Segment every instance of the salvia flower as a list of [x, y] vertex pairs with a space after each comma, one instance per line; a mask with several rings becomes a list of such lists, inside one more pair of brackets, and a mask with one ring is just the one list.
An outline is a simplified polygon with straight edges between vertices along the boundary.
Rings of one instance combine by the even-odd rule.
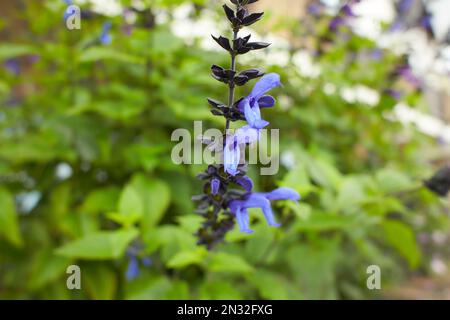
[[251, 127], [257, 129], [262, 129], [270, 123], [261, 118], [261, 113], [260, 108], [273, 107], [275, 104], [275, 99], [269, 95], [265, 95], [268, 91], [276, 87], [281, 85], [280, 79], [279, 75], [275, 73], [271, 73], [264, 76], [256, 83], [250, 95], [245, 98], [239, 103], [238, 108], [245, 116], [245, 118], [250, 126]]
[[100, 37], [99, 36], [100, 43], [104, 45], [108, 45], [111, 44], [112, 40], [112, 38], [110, 34], [110, 30], [112, 26], [112, 23], [110, 22], [105, 22], [102, 27], [102, 31]]
[[235, 215], [241, 231], [246, 233], [250, 233], [254, 232], [249, 227], [249, 217], [247, 209], [252, 208], [260, 208], [262, 211], [268, 224], [271, 226], [279, 227], [280, 225], [275, 219], [272, 210], [270, 201], [275, 200], [291, 200], [296, 201], [300, 200], [299, 194], [294, 190], [287, 188], [279, 188], [267, 193], [262, 192], [250, 193], [243, 199], [230, 201], [229, 205], [231, 212]]
[[150, 267], [153, 263], [151, 258], [147, 256], [140, 256], [136, 247], [130, 246], [127, 251], [126, 255], [128, 258], [128, 263], [125, 275], [128, 280], [132, 280], [138, 277], [140, 273], [140, 267], [141, 265], [145, 267]]
[[226, 141], [224, 149], [223, 156], [224, 160], [223, 160], [225, 171], [233, 176], [239, 173], [238, 167], [240, 162], [240, 147], [238, 139], [236, 135], [231, 136], [226, 138]]

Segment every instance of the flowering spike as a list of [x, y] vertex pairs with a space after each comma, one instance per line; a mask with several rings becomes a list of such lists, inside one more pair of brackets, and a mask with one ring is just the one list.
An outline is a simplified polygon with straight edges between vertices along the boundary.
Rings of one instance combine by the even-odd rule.
[[[276, 101], [272, 96], [265, 94], [270, 90], [281, 85], [280, 76], [274, 73], [265, 74], [258, 69], [236, 70], [236, 57], [250, 51], [266, 48], [271, 44], [260, 42], [250, 42], [251, 34], [241, 37], [237, 34], [244, 27], [254, 24], [262, 18], [264, 13], [249, 13], [246, 5], [254, 3], [258, 0], [231, 0], [235, 8], [223, 5], [224, 13], [231, 24], [233, 37], [229, 38], [222, 36], [212, 36], [215, 41], [230, 54], [231, 60], [229, 69], [215, 64], [210, 67], [213, 78], [228, 85], [228, 104], [212, 99], [208, 99], [212, 114], [226, 118], [225, 131], [220, 141], [208, 141], [208, 148], [219, 151], [222, 157], [223, 164], [211, 165], [197, 177], [204, 181], [204, 193], [193, 197], [197, 205], [196, 211], [206, 219], [197, 233], [199, 245], [205, 245], [209, 250], [224, 239], [226, 233], [232, 229], [236, 220], [241, 232], [251, 233], [248, 208], [260, 208], [270, 226], [280, 226], [276, 221], [271, 206], [271, 201], [287, 199], [296, 201], [301, 198], [295, 191], [287, 188], [279, 188], [269, 192], [253, 192], [254, 185], [252, 180], [246, 175], [247, 167], [246, 163], [239, 163], [246, 146], [260, 139], [260, 130], [270, 124], [262, 118], [260, 108], [274, 107]], [[246, 85], [250, 80], [259, 78], [249, 96], [235, 100], [235, 87]], [[228, 132], [230, 121], [246, 120], [247, 124], [240, 127], [233, 133]], [[203, 144], [209, 139], [202, 139]]]

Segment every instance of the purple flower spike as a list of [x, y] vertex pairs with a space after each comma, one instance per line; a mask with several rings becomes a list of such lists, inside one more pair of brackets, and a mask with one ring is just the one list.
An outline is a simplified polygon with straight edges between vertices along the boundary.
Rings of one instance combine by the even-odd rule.
[[220, 180], [216, 178], [213, 178], [211, 181], [211, 191], [213, 195], [217, 195], [218, 192], [220, 187]]
[[262, 129], [270, 123], [261, 118], [260, 107], [271, 107], [275, 105], [275, 100], [273, 97], [265, 95], [268, 91], [272, 89], [281, 85], [280, 78], [278, 74], [274, 73], [270, 73], [262, 77], [255, 85], [250, 95], [245, 98], [239, 103], [238, 108], [240, 112], [244, 113], [246, 119], [249, 125], [253, 128], [258, 129]]

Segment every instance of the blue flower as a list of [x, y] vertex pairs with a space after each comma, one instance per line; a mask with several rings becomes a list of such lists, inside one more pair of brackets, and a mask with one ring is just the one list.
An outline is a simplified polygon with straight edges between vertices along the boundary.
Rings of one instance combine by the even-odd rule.
[[251, 192], [253, 188], [253, 182], [250, 178], [246, 176], [244, 176], [236, 178], [236, 183], [240, 185], [242, 187], [248, 192]]
[[[64, 2], [67, 6], [67, 8], [65, 9], [63, 17], [65, 23], [67, 20], [67, 19], [75, 13], [74, 9], [69, 6], [73, 5], [73, 1], [71, 0], [64, 0]], [[68, 10], [71, 9], [73, 10]]]
[[228, 204], [231, 211], [236, 217], [241, 232], [250, 233], [254, 232], [249, 227], [249, 218], [247, 209], [252, 208], [261, 208], [268, 223], [271, 226], [279, 227], [280, 225], [275, 220], [271, 207], [270, 201], [277, 200], [290, 200], [297, 201], [300, 199], [300, 195], [294, 190], [287, 188], [279, 188], [269, 192], [263, 193], [259, 192], [255, 193], [250, 193], [242, 200], [233, 200]]
[[141, 257], [139, 257], [137, 251], [136, 253], [136, 248], [131, 247], [127, 250], [127, 254], [126, 254], [129, 260], [126, 272], [126, 277], [128, 280], [132, 280], [138, 277], [140, 272], [140, 264], [141, 264], [146, 267], [147, 267], [151, 266], [153, 262], [151, 258], [147, 256]]
[[106, 22], [103, 24], [102, 31], [102, 32], [99, 39], [102, 44], [107, 45], [111, 44], [112, 40], [111, 36], [109, 33], [110, 30], [112, 26], [112, 23], [110, 22]]
[[244, 113], [246, 119], [250, 127], [257, 129], [262, 129], [270, 123], [261, 118], [260, 108], [271, 107], [275, 105], [275, 99], [271, 96], [265, 94], [270, 90], [276, 87], [281, 85], [280, 78], [278, 74], [274, 73], [270, 73], [262, 77], [255, 85], [250, 95], [245, 98], [239, 103], [238, 108], [240, 112]]
[[240, 160], [240, 149], [239, 142], [236, 135], [227, 136], [223, 154], [224, 170], [228, 173], [234, 176], [239, 173], [238, 167]]
[[227, 136], [223, 154], [224, 166], [225, 171], [233, 176], [239, 173], [238, 167], [240, 162], [240, 146], [244, 144], [248, 144], [253, 142], [259, 140], [260, 136], [260, 129], [256, 129], [248, 125], [237, 129], [233, 135]]
[[126, 278], [129, 280], [135, 279], [139, 274], [139, 265], [138, 260], [136, 256], [130, 256], [130, 257], [126, 273]]

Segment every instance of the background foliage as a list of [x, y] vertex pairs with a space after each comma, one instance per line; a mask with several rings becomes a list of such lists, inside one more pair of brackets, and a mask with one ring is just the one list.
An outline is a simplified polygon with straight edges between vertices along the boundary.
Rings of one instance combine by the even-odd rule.
[[[379, 59], [367, 59], [368, 54], [377, 48], [373, 42], [344, 30], [340, 34], [327, 29], [330, 16], [312, 20], [313, 30], [297, 22], [286, 22], [277, 28], [289, 29], [294, 39], [287, 66], [280, 66], [277, 60], [255, 53], [249, 66], [267, 66], [266, 70], [280, 73], [285, 87], [277, 90], [280, 105], [266, 113], [274, 128], [281, 128], [281, 169], [279, 175], [259, 177], [255, 166], [251, 175], [261, 192], [281, 185], [296, 189], [304, 197], [300, 204], [280, 203], [275, 209], [283, 228], [268, 228], [258, 212], [250, 212], [255, 231], [251, 236], [232, 230], [226, 242], [211, 253], [196, 245], [195, 233], [202, 219], [195, 213], [190, 197], [199, 192], [202, 185], [194, 178], [199, 166], [175, 166], [171, 160], [171, 132], [178, 127], [192, 129], [193, 120], [204, 120], [204, 126], [222, 128], [223, 123], [209, 113], [205, 97], [225, 98], [226, 92], [208, 75], [211, 63], [227, 65], [227, 56], [202, 48], [199, 40], [189, 41], [176, 37], [170, 29], [173, 7], [188, 1], [159, 0], [151, 3], [140, 13], [131, 34], [122, 16], [110, 17], [92, 14], [83, 18], [81, 31], [69, 31], [64, 27], [63, 14], [66, 6], [63, 1], [25, 1], [0, 22], [4, 32], [13, 21], [21, 23], [23, 29], [0, 45], [0, 104], [0, 298], [76, 299], [255, 299], [367, 298], [379, 293], [366, 289], [366, 267], [375, 263], [382, 268], [384, 289], [414, 274], [427, 274], [430, 256], [439, 249], [421, 246], [417, 236], [437, 230], [448, 231], [449, 223], [443, 202], [420, 185], [434, 170], [428, 156], [437, 145], [414, 129], [386, 119], [396, 102], [385, 90], [398, 85], [405, 93], [403, 99], [420, 108], [424, 107], [420, 93], [391, 78], [391, 72], [404, 59], [384, 51]], [[357, 100], [349, 102], [338, 93], [343, 89], [363, 84], [378, 91], [381, 98], [374, 107]], [[320, 53], [313, 58], [322, 71], [318, 76], [306, 76], [294, 59], [306, 41]], [[82, 272], [82, 290], [69, 291], [66, 287], [66, 267], [72, 264], [80, 265]], [[191, 19], [196, 22], [204, 12], [214, 16], [221, 6], [216, 2], [195, 1], [207, 8], [196, 7]], [[112, 45], [103, 45], [98, 40], [105, 21], [112, 21]], [[218, 28], [226, 28], [225, 19], [217, 19]]]

